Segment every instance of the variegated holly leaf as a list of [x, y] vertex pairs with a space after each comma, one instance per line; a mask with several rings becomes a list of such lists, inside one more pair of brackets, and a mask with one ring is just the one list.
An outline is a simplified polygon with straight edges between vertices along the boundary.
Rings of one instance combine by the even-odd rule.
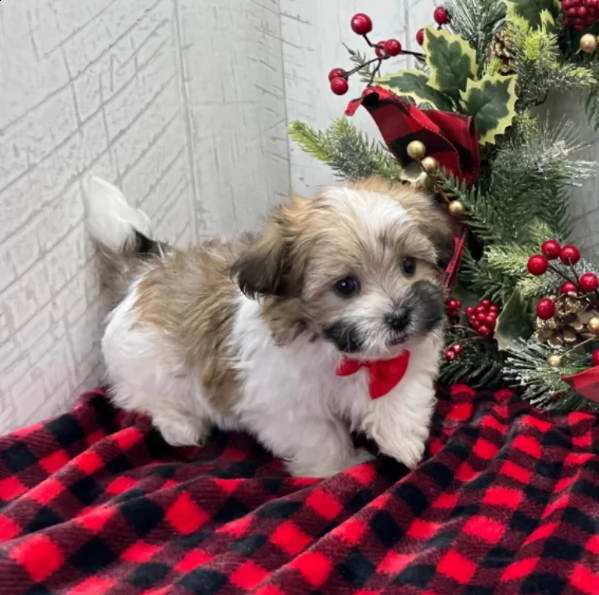
[[430, 80], [427, 85], [449, 96], [457, 101], [460, 97], [460, 92], [466, 90], [467, 79], [476, 77], [477, 68], [476, 52], [462, 37], [452, 34], [445, 30], [437, 30], [427, 25], [424, 40], [424, 49], [426, 53], [426, 60], [431, 72]]
[[517, 100], [516, 89], [517, 75], [505, 76], [496, 74], [492, 75], [486, 75], [478, 81], [468, 79], [466, 91], [462, 93], [462, 103], [467, 114], [473, 116], [479, 144], [494, 144], [497, 136], [503, 134], [512, 123], [515, 115], [515, 105]]
[[378, 79], [377, 82], [382, 86], [388, 88], [400, 97], [408, 97], [414, 100], [418, 105], [427, 104], [436, 110], [445, 111], [452, 111], [452, 103], [450, 98], [429, 86], [429, 78], [427, 74], [421, 71], [413, 70], [404, 70], [396, 73], [387, 75]]
[[507, 8], [507, 19], [510, 20], [516, 15], [522, 17], [529, 23], [532, 28], [537, 28], [541, 26], [543, 22], [547, 23], [550, 21], [555, 22], [561, 11], [561, 5], [559, 0], [503, 0]]

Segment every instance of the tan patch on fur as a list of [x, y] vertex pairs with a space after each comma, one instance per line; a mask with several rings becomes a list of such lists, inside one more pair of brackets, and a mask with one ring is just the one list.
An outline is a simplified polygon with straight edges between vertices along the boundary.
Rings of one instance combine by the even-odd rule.
[[235, 258], [233, 246], [222, 242], [212, 241], [185, 252], [173, 250], [152, 268], [138, 286], [138, 298], [134, 307], [139, 317], [138, 326], [154, 325], [163, 330], [170, 341], [181, 349], [181, 355], [187, 367], [201, 369], [201, 380], [208, 400], [215, 409], [222, 412], [228, 411], [239, 398], [239, 380], [232, 362], [235, 356], [228, 343], [235, 317], [238, 291], [229, 274], [230, 267]]

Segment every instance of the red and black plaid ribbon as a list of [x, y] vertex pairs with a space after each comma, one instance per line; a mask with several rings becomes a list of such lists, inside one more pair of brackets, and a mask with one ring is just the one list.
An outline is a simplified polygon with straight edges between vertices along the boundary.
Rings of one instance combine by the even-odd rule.
[[[460, 114], [430, 110], [421, 110], [414, 105], [408, 103], [390, 91], [381, 87], [371, 87], [366, 90], [361, 98], [350, 101], [345, 114], [351, 117], [361, 105], [366, 108], [375, 121], [388, 148], [405, 168], [413, 161], [407, 153], [407, 146], [413, 141], [422, 141], [426, 147], [427, 154], [434, 157], [442, 167], [470, 186], [478, 177], [480, 166], [478, 143], [472, 117]], [[454, 252], [446, 271], [446, 292], [451, 290], [460, 265], [467, 236], [467, 229], [453, 219]]]

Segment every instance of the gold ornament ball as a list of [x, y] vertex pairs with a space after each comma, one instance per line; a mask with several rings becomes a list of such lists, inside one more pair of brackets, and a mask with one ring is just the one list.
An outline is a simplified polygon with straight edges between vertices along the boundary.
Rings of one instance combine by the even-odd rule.
[[453, 200], [449, 205], [449, 213], [453, 216], [458, 218], [464, 215], [464, 207], [463, 203], [458, 200]]
[[586, 34], [581, 37], [580, 42], [580, 49], [584, 52], [588, 54], [594, 53], [597, 49], [598, 45], [598, 41], [596, 36], [591, 34]]
[[550, 355], [547, 359], [547, 364], [551, 367], [557, 368], [562, 366], [563, 359], [561, 356], [557, 355], [553, 354], [555, 355]]
[[424, 171], [428, 174], [432, 174], [436, 171], [438, 167], [438, 163], [436, 159], [430, 156], [424, 158], [421, 162], [422, 167]]
[[426, 148], [424, 144], [420, 141], [413, 141], [408, 144], [407, 149], [407, 153], [410, 158], [414, 160], [421, 161], [426, 155]]
[[590, 332], [596, 335], [599, 335], [599, 317], [594, 317], [589, 320], [589, 321], [587, 325]]

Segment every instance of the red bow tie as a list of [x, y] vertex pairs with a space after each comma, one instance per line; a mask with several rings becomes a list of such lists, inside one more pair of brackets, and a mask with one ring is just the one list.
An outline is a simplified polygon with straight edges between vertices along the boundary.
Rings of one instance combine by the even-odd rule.
[[389, 393], [403, 378], [407, 370], [410, 357], [410, 352], [406, 350], [396, 357], [392, 359], [369, 361], [361, 361], [346, 359], [340, 364], [336, 371], [337, 376], [349, 376], [354, 374], [363, 367], [368, 368], [369, 378], [369, 393], [372, 400], [376, 399]]

